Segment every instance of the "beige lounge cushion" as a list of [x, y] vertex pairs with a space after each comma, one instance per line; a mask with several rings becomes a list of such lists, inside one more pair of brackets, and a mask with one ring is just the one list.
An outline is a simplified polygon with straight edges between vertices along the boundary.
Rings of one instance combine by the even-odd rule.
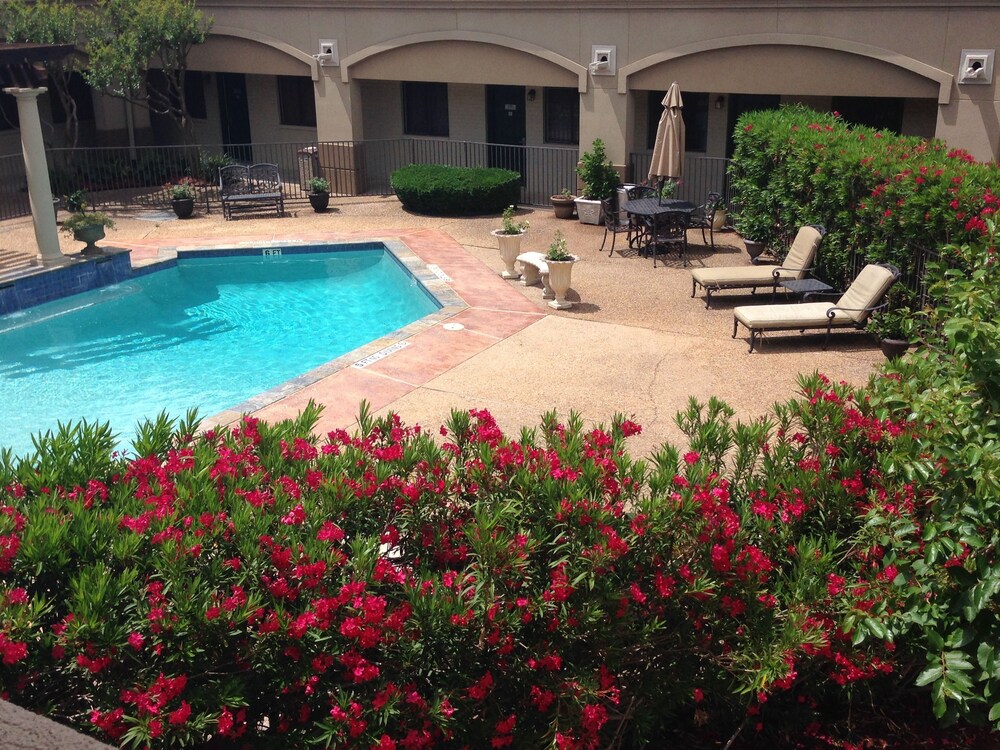
[[[735, 318], [749, 328], [756, 329], [792, 329], [796, 327], [809, 328], [826, 327], [828, 320], [827, 312], [835, 306], [833, 302], [809, 302], [784, 305], [777, 304], [754, 306], [740, 306], [733, 309]], [[854, 325], [855, 319], [848, 314], [838, 310], [831, 325], [836, 326]]]
[[848, 308], [855, 311], [847, 313], [853, 317], [856, 322], [860, 323], [865, 321], [870, 313], [863, 308], [870, 308], [878, 305], [895, 279], [893, 272], [883, 266], [868, 264], [859, 274], [837, 303], [838, 307]]
[[822, 239], [822, 234], [812, 226], [803, 226], [799, 230], [781, 267], [769, 266], [751, 266], [715, 267], [695, 269], [691, 271], [694, 281], [703, 287], [708, 288], [771, 286], [774, 282], [774, 270], [778, 268], [779, 280], [802, 279], [812, 265], [817, 251]]
[[[691, 271], [693, 279], [703, 287], [752, 286], [772, 286], [774, 282], [773, 271], [776, 266], [754, 266], [711, 267], [695, 269]], [[779, 270], [779, 280], [798, 278], [792, 270]]]
[[782, 266], [791, 269], [801, 269], [794, 278], [803, 278], [807, 268], [813, 265], [815, 256], [824, 236], [817, 229], [811, 226], [803, 226], [798, 231], [796, 237], [791, 246]]

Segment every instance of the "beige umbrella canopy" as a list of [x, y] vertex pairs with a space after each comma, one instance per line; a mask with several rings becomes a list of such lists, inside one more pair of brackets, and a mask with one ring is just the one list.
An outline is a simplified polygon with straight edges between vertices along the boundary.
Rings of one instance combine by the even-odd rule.
[[662, 101], [664, 110], [659, 121], [648, 176], [649, 181], [656, 179], [661, 182], [666, 179], [679, 180], [683, 175], [685, 128], [682, 113], [683, 104], [679, 86], [676, 81], [672, 83]]

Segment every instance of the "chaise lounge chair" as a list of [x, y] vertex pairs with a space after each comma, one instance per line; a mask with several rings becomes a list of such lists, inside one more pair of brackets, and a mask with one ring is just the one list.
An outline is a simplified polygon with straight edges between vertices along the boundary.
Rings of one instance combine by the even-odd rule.
[[[785, 305], [775, 304], [756, 306], [742, 306], [734, 308], [734, 328], [732, 336], [736, 337], [738, 326], [741, 322], [750, 332], [749, 351], [753, 351], [757, 338], [763, 331], [804, 330], [808, 328], [827, 330], [822, 349], [826, 349], [832, 328], [863, 328], [871, 312], [885, 306], [883, 299], [887, 291], [899, 277], [900, 271], [890, 264], [868, 264], [837, 302], [805, 302]], [[815, 295], [806, 295], [807, 299]]]
[[706, 292], [705, 300], [706, 308], [710, 307], [712, 292], [723, 289], [751, 288], [751, 293], [755, 293], [758, 287], [770, 286], [775, 293], [778, 283], [785, 280], [802, 279], [812, 268], [816, 253], [826, 233], [825, 228], [819, 225], [807, 225], [800, 228], [782, 266], [744, 266], [699, 268], [692, 271], [692, 297], [694, 297], [698, 286], [702, 287]]

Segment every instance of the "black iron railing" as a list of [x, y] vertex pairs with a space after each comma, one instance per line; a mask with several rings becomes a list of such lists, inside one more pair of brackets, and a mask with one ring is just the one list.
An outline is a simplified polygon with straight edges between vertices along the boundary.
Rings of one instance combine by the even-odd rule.
[[0, 157], [0, 220], [15, 218], [30, 215], [30, 204], [27, 189], [27, 182], [23, 158], [21, 154]]
[[[675, 197], [692, 202], [699, 205], [704, 203], [709, 192], [717, 192], [722, 194], [727, 206], [732, 203], [733, 197], [728, 176], [728, 167], [730, 160], [725, 158], [686, 154], [684, 162], [684, 174], [678, 186]], [[629, 179], [636, 184], [646, 181], [651, 160], [651, 152], [630, 153], [629, 162]]]
[[[82, 190], [89, 206], [96, 208], [143, 208], [162, 210], [169, 206], [169, 184], [188, 177], [198, 185], [199, 200], [210, 211], [219, 207], [218, 168], [229, 163], [275, 163], [281, 173], [287, 203], [306, 202], [309, 178], [321, 176], [330, 180], [332, 193], [343, 196], [392, 194], [390, 178], [393, 171], [409, 164], [437, 163], [473, 167], [505, 167], [522, 173], [521, 203], [528, 205], [547, 205], [550, 196], [576, 184], [577, 149], [502, 145], [440, 139], [399, 138], [383, 140], [221, 145], [68, 148], [48, 149], [47, 154], [53, 193], [59, 197]], [[23, 160], [20, 154], [0, 158], [0, 220], [30, 214]]]

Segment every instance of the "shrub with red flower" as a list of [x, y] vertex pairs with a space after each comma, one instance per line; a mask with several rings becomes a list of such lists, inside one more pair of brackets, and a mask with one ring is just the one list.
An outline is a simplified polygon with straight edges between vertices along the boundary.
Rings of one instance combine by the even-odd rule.
[[319, 409], [310, 405], [297, 420], [270, 425], [252, 419], [195, 437], [194, 424], [158, 423], [139, 430], [134, 459], [115, 452], [110, 434], [93, 425], [41, 439], [41, 454], [20, 462], [0, 462], [0, 530], [6, 567], [0, 572], [0, 690], [14, 702], [73, 718], [79, 728], [127, 746], [428, 748], [441, 746], [598, 748], [670, 743], [674, 732], [698, 730], [721, 742], [743, 726], [749, 709], [759, 724], [787, 733], [854, 695], [852, 686], [898, 674], [892, 632], [911, 570], [889, 552], [913, 534], [918, 495], [887, 474], [880, 463], [912, 426], [875, 413], [861, 393], [816, 376], [803, 381], [803, 397], [775, 407], [774, 417], [747, 425], [733, 424], [731, 410], [714, 400], [680, 415], [691, 444], [686, 452], [666, 445], [647, 463], [629, 457], [624, 442], [639, 426], [619, 418], [608, 428], [586, 429], [575, 414], [563, 425], [550, 413], [538, 431], [507, 438], [487, 411], [454, 412], [439, 443], [394, 415], [374, 421], [363, 409], [360, 432], [311, 436]]
[[731, 169], [732, 190], [740, 196], [736, 227], [755, 230], [752, 237], [782, 254], [801, 224], [818, 222], [828, 230], [817, 258], [817, 276], [846, 286], [864, 262], [891, 262], [901, 269], [905, 279], [922, 275], [926, 256], [933, 257], [944, 244], [978, 241], [989, 232], [985, 220], [997, 209], [1000, 175], [996, 163], [978, 163], [963, 149], [950, 149], [943, 141], [923, 139], [852, 125], [828, 113], [816, 112], [802, 105], [789, 105], [777, 110], [746, 113], [733, 133], [735, 147]]

